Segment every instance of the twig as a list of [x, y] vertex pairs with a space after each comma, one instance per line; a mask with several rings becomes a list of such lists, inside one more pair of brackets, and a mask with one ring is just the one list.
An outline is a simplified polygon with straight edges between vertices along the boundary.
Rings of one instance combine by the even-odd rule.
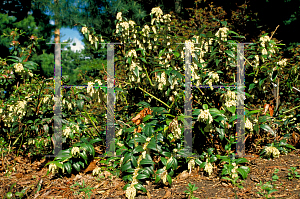
[[274, 34], [280, 25], [278, 25], [275, 30], [272, 34], [270, 38], [270, 40], [271, 40]]

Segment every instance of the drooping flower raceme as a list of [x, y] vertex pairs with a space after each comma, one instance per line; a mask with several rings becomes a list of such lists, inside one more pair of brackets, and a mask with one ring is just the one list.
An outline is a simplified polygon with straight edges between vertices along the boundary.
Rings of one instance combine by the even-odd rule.
[[122, 12], [118, 12], [117, 15], [116, 19], [117, 17], [117, 20], [122, 21]]
[[94, 175], [99, 175], [101, 172], [101, 168], [97, 167], [93, 170], [93, 171], [92, 175], [96, 176]]
[[234, 178], [238, 177], [238, 173], [237, 172], [238, 166], [236, 166], [236, 163], [232, 163], [232, 167], [233, 165], [234, 167], [231, 171], [231, 175], [232, 179], [236, 179]]
[[286, 58], [282, 60], [281, 60], [278, 62], [276, 63], [280, 66], [286, 66], [287, 64], [287, 59]]
[[226, 27], [222, 27], [224, 28], [219, 28], [219, 29], [215, 35], [217, 37], [219, 37], [221, 34], [221, 40], [223, 41], [227, 41], [227, 32], [230, 30]]
[[191, 171], [194, 167], [195, 169], [195, 161], [192, 157], [188, 163], [188, 168], [190, 174], [191, 172]]
[[280, 154], [279, 150], [275, 147], [269, 146], [265, 148], [267, 158], [268, 156], [269, 158], [272, 154], [274, 158], [278, 158]]
[[71, 153], [73, 157], [77, 157], [80, 152], [80, 149], [77, 147], [73, 147], [71, 151]]
[[202, 120], [202, 121], [206, 122], [208, 119], [210, 124], [213, 120], [213, 119], [208, 109], [206, 110], [202, 110], [201, 108], [200, 113], [198, 116], [198, 121]]
[[178, 127], [178, 122], [176, 118], [169, 124], [169, 128], [170, 127], [172, 134], [173, 132], [174, 139], [180, 139], [181, 135], [181, 130], [179, 126]]
[[253, 125], [247, 117], [247, 119], [245, 124], [245, 128], [250, 129], [248, 130], [253, 131]]
[[57, 171], [57, 167], [56, 164], [51, 163], [49, 166], [49, 172], [52, 172], [53, 174]]
[[225, 97], [225, 106], [229, 108], [229, 107], [234, 106], [236, 106], [236, 93], [228, 89], [226, 94], [225, 92], [222, 96], [224, 99]]
[[15, 64], [14, 66], [16, 70], [14, 71], [18, 72], [22, 72], [24, 69], [22, 64], [20, 63]]
[[208, 163], [208, 159], [207, 158], [206, 163], [204, 170], [205, 171], [209, 174], [209, 176], [212, 174], [213, 170], [213, 166], [209, 161]]

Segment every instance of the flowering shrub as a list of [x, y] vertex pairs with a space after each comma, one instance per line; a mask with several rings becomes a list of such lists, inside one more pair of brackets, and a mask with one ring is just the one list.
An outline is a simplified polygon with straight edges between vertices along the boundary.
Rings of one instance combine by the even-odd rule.
[[[128, 127], [118, 128], [116, 142], [118, 148], [117, 153], [124, 156], [121, 160], [121, 168], [124, 180], [129, 182], [124, 188], [127, 198], [134, 198], [136, 194], [136, 189], [146, 191], [142, 185], [144, 180], [148, 178], [154, 178], [156, 182], [170, 183], [180, 160], [176, 155], [180, 154], [184, 156], [182, 134], [183, 129], [178, 122], [184, 121], [183, 116], [177, 113], [172, 109], [173, 105], [180, 107], [183, 103], [184, 97], [183, 88], [185, 64], [183, 64], [186, 58], [184, 52], [186, 48], [190, 49], [192, 58], [191, 69], [192, 82], [196, 85], [208, 84], [211, 90], [214, 90], [212, 85], [228, 81], [229, 77], [225, 75], [221, 76], [218, 74], [227, 74], [227, 71], [233, 71], [228, 66], [235, 66], [236, 57], [233, 52], [237, 50], [229, 36], [229, 34], [237, 34], [225, 27], [219, 29], [214, 35], [210, 32], [205, 35], [200, 32], [191, 39], [183, 41], [187, 45], [171, 49], [172, 44], [182, 42], [183, 38], [173, 37], [169, 32], [171, 28], [170, 22], [172, 16], [163, 14], [159, 8], [153, 8], [151, 14], [151, 25], [145, 25], [141, 28], [135, 26], [135, 22], [126, 19], [121, 13], [117, 13], [116, 28], [116, 37], [127, 46], [116, 52], [117, 60], [117, 72], [122, 71], [128, 78], [119, 79], [117, 87], [126, 93], [126, 89], [121, 87], [121, 83], [132, 88], [137, 88], [169, 109], [169, 112], [162, 107], [154, 107], [155, 103], [150, 100], [153, 114], [143, 120], [139, 126], [141, 133], [132, 132], [136, 127]], [[207, 132], [217, 132], [221, 140], [233, 133], [228, 130], [235, 125], [225, 128], [225, 121], [232, 122], [236, 121], [235, 109], [236, 92], [230, 90], [220, 92], [222, 97], [220, 100], [226, 109], [221, 110], [211, 107], [211, 103], [201, 105], [203, 109], [193, 109], [193, 118], [207, 125], [199, 130]], [[252, 70], [257, 73], [256, 67], [260, 66], [260, 61], [264, 62], [272, 56], [278, 49], [273, 41], [264, 35], [260, 42], [261, 47], [250, 46], [260, 56], [254, 55], [249, 56], [247, 60], [251, 65], [249, 59], [254, 58]], [[211, 162], [216, 161], [216, 158], [202, 160], [185, 157], [189, 171], [197, 164], [211, 175], [213, 171]], [[88, 40], [98, 48], [100, 42], [98, 38], [102, 41], [102, 36], [95, 36], [94, 32], [83, 26], [82, 32]], [[244, 169], [248, 172], [247, 168], [233, 166], [232, 178], [236, 179], [238, 170], [245, 177]], [[154, 172], [153, 155], [161, 157], [158, 163], [162, 168]], [[259, 126], [254, 127], [249, 118], [245, 117], [246, 127], [251, 132]], [[97, 82], [89, 82], [88, 93], [97, 95], [91, 86]], [[141, 108], [150, 107], [147, 102], [141, 102], [136, 105]], [[195, 92], [196, 101], [206, 99]], [[268, 129], [268, 125], [264, 124], [263, 129]], [[222, 63], [226, 63], [225, 72], [221, 71], [225, 69]], [[252, 112], [247, 112], [247, 116], [251, 116]], [[195, 46], [200, 44], [199, 49]], [[265, 122], [260, 120], [256, 123]]]
[[[191, 172], [195, 168], [196, 164], [210, 176], [218, 165], [217, 158], [229, 163], [224, 165], [221, 175], [229, 175], [229, 179], [235, 183], [240, 174], [244, 179], [250, 171], [247, 167], [237, 165], [246, 161], [242, 159], [227, 159], [230, 157], [221, 155], [231, 153], [231, 145], [235, 139], [234, 123], [237, 118], [236, 111], [236, 100], [241, 100], [234, 89], [219, 90], [213, 88], [213, 84], [228, 85], [236, 80], [231, 77], [236, 67], [236, 41], [233, 37], [239, 38], [236, 33], [225, 27], [216, 30], [214, 35], [211, 31], [203, 35], [202, 28], [194, 35], [188, 38], [176, 36], [170, 31], [174, 28], [170, 14], [164, 15], [159, 7], [152, 9], [150, 23], [140, 27], [135, 26], [135, 22], [126, 19], [121, 13], [117, 13], [115, 37], [125, 44], [116, 53], [116, 77], [121, 76], [117, 81], [115, 97], [115, 103], [125, 100], [126, 108], [119, 111], [116, 128], [116, 155], [123, 155], [119, 164], [123, 180], [128, 182], [124, 188], [127, 198], [134, 198], [138, 190], [147, 191], [143, 186], [146, 179], [152, 179], [157, 183], [172, 184], [172, 179], [179, 165], [183, 165]], [[63, 117], [63, 136], [71, 148], [65, 149], [49, 164], [49, 172], [71, 173], [73, 168], [79, 171], [88, 165], [89, 160], [94, 157], [94, 149], [92, 143], [78, 142], [83, 137], [89, 137], [104, 136], [106, 131], [98, 128], [105, 126], [106, 115], [99, 110], [97, 119], [87, 113], [87, 109], [106, 107], [107, 88], [99, 86], [105, 85], [105, 81], [97, 79], [92, 81], [87, 81], [87, 96], [79, 87], [68, 91], [61, 90]], [[41, 143], [41, 140], [49, 142], [51, 124], [52, 120], [48, 114], [52, 112], [55, 99], [52, 93], [45, 93], [45, 81], [41, 84], [38, 79], [31, 78], [33, 85], [27, 88], [25, 84], [19, 85], [21, 76], [33, 76], [34, 63], [27, 62], [26, 57], [19, 58], [15, 55], [12, 60], [13, 64], [8, 64], [0, 71], [17, 77], [17, 81], [10, 78], [1, 79], [1, 84], [6, 85], [5, 89], [11, 86], [15, 91], [9, 93], [11, 98], [3, 103], [5, 107], [0, 109], [0, 116], [4, 127], [2, 131], [17, 138], [13, 141], [23, 143], [23, 133], [19, 134], [21, 123], [28, 124], [24, 132], [35, 131], [34, 137], [38, 133], [46, 135], [35, 140], [27, 139], [27, 145]], [[274, 71], [283, 72], [289, 64], [289, 60], [277, 57], [279, 49], [274, 41], [265, 34], [259, 39], [259, 45], [248, 45], [247, 50], [251, 51], [251, 55], [245, 58], [247, 64], [247, 82], [246, 99], [257, 98], [263, 92], [270, 90], [268, 86], [277, 76]], [[192, 118], [195, 122], [192, 127], [195, 141], [200, 134], [207, 140], [228, 141], [224, 151], [217, 149], [213, 155], [214, 148], [202, 149], [197, 148], [192, 152], [202, 154], [199, 158], [190, 157], [183, 148], [184, 144], [183, 134], [185, 121], [182, 108], [186, 97], [184, 93], [185, 63], [186, 59], [185, 50], [189, 50], [191, 54], [191, 75], [192, 85], [208, 85], [209, 89], [193, 88], [193, 107]], [[246, 134], [257, 133], [260, 129], [275, 134], [270, 125], [269, 116], [261, 116], [254, 119], [253, 114], [260, 112], [259, 110], [246, 111], [245, 124]], [[99, 34], [83, 25], [82, 32], [87, 40], [98, 49], [100, 43], [109, 42]], [[130, 120], [129, 108], [134, 112], [147, 107], [154, 112], [143, 118], [138, 124]], [[129, 89], [138, 89], [143, 92], [142, 101], [130, 107]], [[272, 151], [277, 155], [276, 150], [267, 148], [266, 152], [269, 156]], [[290, 74], [296, 76], [298, 68], [294, 67]], [[278, 150], [285, 150], [283, 146], [289, 146], [280, 142]], [[26, 88], [26, 97], [20, 92]], [[96, 133], [89, 129], [90, 122]], [[174, 47], [175, 43], [183, 43], [186, 45], [178, 45]], [[94, 174], [99, 174], [99, 170], [95, 170]], [[43, 115], [39, 118], [33, 117], [34, 113], [37, 117]], [[100, 48], [105, 48], [103, 43]], [[76, 115], [75, 119], [70, 116]], [[290, 120], [285, 118], [285, 122]]]

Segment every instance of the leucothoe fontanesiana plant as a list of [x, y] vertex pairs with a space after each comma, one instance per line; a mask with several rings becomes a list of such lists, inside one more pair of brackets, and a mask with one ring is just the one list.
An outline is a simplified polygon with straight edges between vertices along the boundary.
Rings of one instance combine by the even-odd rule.
[[38, 41], [44, 40], [33, 35], [29, 39], [31, 44], [25, 48], [17, 41], [18, 35], [25, 33], [23, 32], [19, 33], [17, 29], [8, 34], [1, 35], [13, 40], [11, 44], [13, 48], [9, 51], [14, 55], [7, 58], [1, 59], [1, 66], [0, 73], [5, 74], [9, 72], [10, 76], [4, 76], [0, 77], [1, 93], [5, 92], [4, 101], [0, 101], [1, 105], [0, 118], [1, 131], [7, 136], [5, 139], [10, 139], [12, 143], [11, 147], [15, 147], [18, 149], [17, 154], [20, 152], [25, 155], [47, 154], [51, 151], [50, 135], [51, 119], [50, 112], [53, 108], [46, 98], [51, 96], [51, 91], [46, 91], [46, 80], [41, 79], [38, 75], [35, 74], [37, 64], [31, 61], [30, 62], [30, 57], [35, 51], [35, 47], [38, 46]]
[[[171, 27], [162, 23], [169, 20], [170, 15], [163, 16], [159, 8], [154, 8], [151, 14], [152, 18], [151, 25], [145, 25], [140, 31], [136, 30], [133, 21], [124, 21], [121, 13], [117, 13], [117, 28], [116, 32], [124, 43], [130, 45], [129, 49], [125, 48], [117, 52], [119, 66], [125, 68], [130, 82], [125, 82], [128, 86], [138, 88], [148, 95], [164, 105], [172, 112], [172, 105], [180, 106], [178, 99], [184, 99], [182, 90], [178, 89], [183, 86], [183, 75], [185, 67], [183, 64], [184, 52], [177, 49], [175, 50], [170, 47], [174, 41], [180, 42], [181, 40], [166, 33]], [[200, 85], [204, 80], [212, 88], [212, 83], [225, 82], [228, 80], [216, 74], [222, 73], [220, 69], [224, 69], [223, 61], [230, 65], [225, 66], [225, 70], [229, 70], [229, 66], [236, 67], [235, 62], [236, 57], [234, 53], [237, 48], [233, 45], [234, 40], [223, 39], [224, 33], [227, 35], [234, 32], [222, 27], [214, 36], [210, 33], [203, 35], [196, 36], [191, 40], [203, 44], [199, 54], [193, 51], [194, 45], [190, 40], [185, 43], [191, 48], [193, 60], [196, 64], [193, 63], [191, 68], [193, 83]], [[151, 122], [142, 127], [142, 132], [136, 137], [131, 134], [135, 127], [131, 128], [125, 129], [125, 142], [121, 144], [121, 147], [125, 147], [128, 152], [127, 157], [131, 156], [131, 160], [127, 162], [128, 166], [126, 168], [122, 163], [122, 170], [133, 173], [137, 165], [135, 162], [140, 156], [133, 157], [133, 151], [140, 145], [136, 145], [137, 141], [132, 141], [140, 138], [138, 137], [149, 135], [149, 128], [152, 136], [154, 131], [158, 135], [156, 146], [151, 149], [159, 151], [163, 145], [168, 145], [163, 138], [167, 138], [172, 145], [172, 136], [164, 136], [166, 127], [156, 120], [151, 121], [147, 118]], [[203, 110], [198, 109], [194, 110], [193, 114], [194, 118], [200, 118], [209, 125], [214, 126], [208, 132], [215, 128], [219, 135], [224, 138], [224, 126], [221, 121], [227, 120], [232, 121], [236, 120], [234, 105], [231, 100], [224, 101], [227, 109], [221, 110], [211, 107], [211, 102], [209, 110], [207, 104], [203, 106]], [[83, 34], [92, 41], [93, 35], [89, 34], [87, 27], [83, 27]], [[142, 189], [140, 185], [134, 185], [128, 184], [131, 195], [135, 193], [133, 189], [138, 187]], [[251, 122], [246, 119], [247, 129], [252, 130]], [[161, 94], [160, 99], [152, 94], [156, 92]], [[172, 98], [169, 97], [172, 92], [177, 95]], [[95, 46], [97, 49], [99, 42], [95, 40]], [[151, 171], [145, 171], [150, 178]], [[168, 148], [166, 152], [170, 153], [172, 148]], [[210, 71], [213, 67], [217, 73]], [[190, 161], [190, 169], [194, 162]], [[159, 116], [161, 121], [166, 118]], [[193, 59], [197, 56], [200, 61]], [[269, 57], [262, 57], [264, 61]], [[152, 119], [156, 119], [155, 112]], [[171, 101], [164, 102], [169, 99], [175, 100]], [[163, 110], [162, 106], [160, 108], [155, 110]], [[265, 56], [265, 51], [260, 52]], [[198, 117], [202, 113], [204, 117]], [[169, 117], [176, 117], [170, 114]], [[179, 134], [177, 129], [175, 134]], [[183, 118], [177, 117], [183, 121]], [[227, 117], [230, 113], [232, 116]], [[153, 125], [155, 128], [149, 127]], [[148, 169], [140, 169], [143, 171]], [[200, 71], [200, 74], [195, 73]]]
[[63, 150], [62, 149], [56, 157], [55, 157], [53, 161], [47, 163], [45, 166], [49, 165], [49, 169], [47, 173], [47, 175], [50, 173], [55, 174], [57, 173], [61, 175], [67, 174], [71, 174], [74, 169], [78, 172], [87, 167], [90, 162], [91, 161], [92, 161], [95, 156], [95, 151], [93, 145], [95, 143], [101, 141], [101, 139], [99, 138], [93, 139], [81, 138], [80, 142], [78, 142], [75, 144], [70, 148]]
[[[162, 162], [165, 166], [167, 164], [164, 168], [157, 171], [157, 174], [162, 174], [156, 176], [156, 181], [159, 181], [161, 178], [164, 184], [168, 178], [169, 184], [170, 182], [171, 184], [170, 179], [170, 175], [168, 175], [167, 169], [168, 169], [173, 165], [168, 165], [170, 162], [176, 162], [176, 158], [175, 157], [173, 161], [173, 157], [171, 158], [168, 151], [167, 153], [169, 157], [167, 155], [169, 161], [164, 162], [164, 158], [162, 156]], [[171, 141], [175, 138], [180, 138], [181, 136], [181, 131], [178, 127], [178, 123], [177, 122], [173, 120], [171, 123], [172, 128], [173, 132], [173, 136], [169, 136], [171, 140]], [[158, 90], [162, 89], [162, 85], [166, 85], [166, 73], [165, 75], [164, 71], [159, 79], [160, 81], [158, 85]], [[128, 187], [128, 192], [134, 195], [134, 190], [136, 186], [140, 187], [140, 185], [138, 185], [134, 186], [135, 183], [131, 184], [128, 184], [129, 188]], [[208, 75], [214, 77], [212, 78], [218, 80], [218, 76], [211, 73]], [[136, 165], [134, 159], [136, 158], [132, 157], [133, 161], [132, 163], [128, 162], [128, 165], [131, 166], [131, 164]], [[194, 165], [192, 160], [189, 161], [190, 169]], [[124, 169], [125, 171], [131, 169], [124, 166], [123, 165], [122, 170]], [[134, 55], [132, 56], [136, 56], [136, 55], [135, 51], [129, 51]], [[159, 150], [159, 145], [153, 148], [152, 146], [152, 149], [157, 150], [157, 147], [158, 147]], [[125, 23], [124, 27], [126, 28], [128, 24]], [[126, 155], [123, 161], [125, 160], [129, 160], [128, 158], [126, 159]], [[174, 171], [172, 171], [171, 170], [170, 174], [172, 173], [173, 175]], [[155, 33], [156, 29], [152, 28]], [[83, 33], [87, 30], [83, 29]], [[175, 147], [174, 151], [178, 150]], [[139, 146], [133, 145], [137, 148]], [[203, 162], [197, 161], [201, 164]], [[135, 176], [138, 174], [136, 173], [133, 175]], [[176, 167], [172, 168], [176, 170]], [[127, 145], [126, 141], [124, 144]], [[146, 30], [148, 30], [146, 25]], [[162, 155], [163, 153], [165, 151], [162, 151]], [[120, 16], [117, 17], [120, 19]], [[128, 143], [130, 143], [131, 139]], [[136, 139], [135, 142], [137, 142]], [[179, 143], [177, 144], [182, 144], [180, 143]], [[139, 158], [141, 157], [140, 155]]]

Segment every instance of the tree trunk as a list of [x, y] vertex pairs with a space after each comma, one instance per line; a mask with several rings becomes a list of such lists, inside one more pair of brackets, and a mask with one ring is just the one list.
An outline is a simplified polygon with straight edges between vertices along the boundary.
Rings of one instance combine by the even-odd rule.
[[[55, 36], [55, 40], [54, 38], [55, 43], [60, 43], [60, 30], [58, 27], [57, 30], [56, 28], [54, 32]], [[57, 24], [59, 23], [57, 19], [55, 19], [55, 25], [59, 25]], [[54, 0], [54, 3], [57, 3], [58, 1], [59, 0]], [[56, 16], [58, 13], [55, 13]]]

